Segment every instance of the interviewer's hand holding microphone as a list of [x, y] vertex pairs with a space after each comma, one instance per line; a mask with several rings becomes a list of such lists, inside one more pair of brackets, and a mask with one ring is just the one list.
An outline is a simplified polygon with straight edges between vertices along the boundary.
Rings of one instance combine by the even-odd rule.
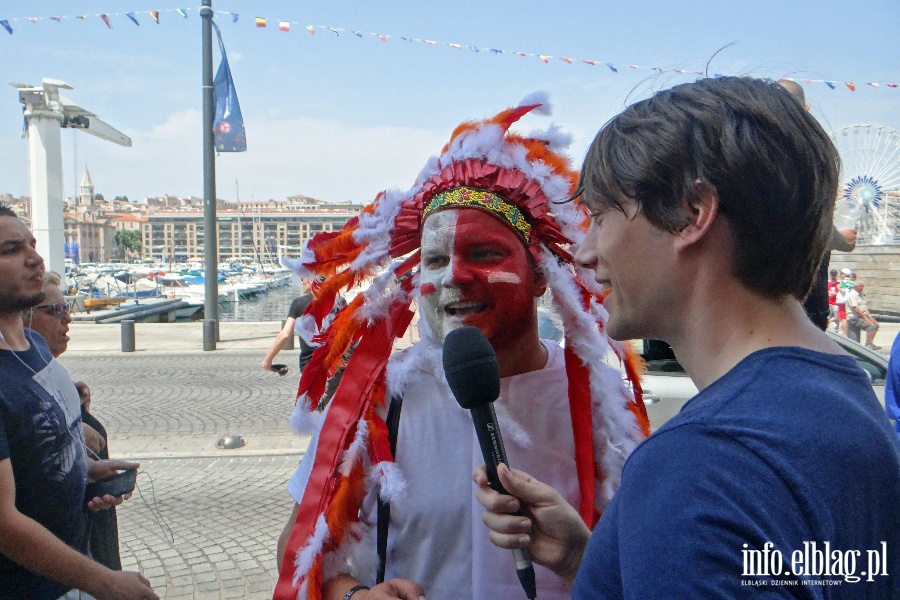
[[543, 565], [561, 577], [570, 589], [580, 564], [591, 533], [574, 508], [566, 502], [555, 489], [533, 478], [524, 472], [510, 469], [502, 463], [497, 469], [499, 480], [510, 495], [500, 494], [489, 487], [486, 469], [482, 466], [474, 472], [473, 478], [478, 487], [476, 497], [486, 510], [482, 517], [484, 524], [490, 529], [489, 538], [497, 546], [508, 549], [527, 548], [530, 552], [533, 562]]

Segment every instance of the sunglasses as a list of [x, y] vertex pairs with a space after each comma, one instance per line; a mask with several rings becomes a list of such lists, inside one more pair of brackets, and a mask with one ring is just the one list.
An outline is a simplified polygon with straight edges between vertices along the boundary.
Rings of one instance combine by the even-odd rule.
[[35, 306], [34, 309], [42, 309], [54, 317], [60, 319], [65, 315], [69, 314], [70, 309], [67, 303], [63, 302], [64, 303], [57, 303]]

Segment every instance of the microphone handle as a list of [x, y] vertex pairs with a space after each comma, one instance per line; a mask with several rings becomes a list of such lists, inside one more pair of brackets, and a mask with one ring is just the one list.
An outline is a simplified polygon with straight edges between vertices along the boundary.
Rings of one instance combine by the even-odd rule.
[[[499, 493], [505, 495], [510, 495], [500, 482], [497, 472], [497, 468], [501, 462], [509, 467], [493, 404], [490, 402], [470, 409], [477, 436], [485, 464], [490, 487]], [[536, 580], [530, 554], [526, 548], [512, 549], [518, 578], [529, 600], [536, 600]], [[517, 511], [516, 515], [522, 515], [521, 511]]]

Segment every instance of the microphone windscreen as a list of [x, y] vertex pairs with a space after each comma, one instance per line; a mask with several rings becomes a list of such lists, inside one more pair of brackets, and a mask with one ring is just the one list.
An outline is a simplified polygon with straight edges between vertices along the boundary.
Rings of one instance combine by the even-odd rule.
[[447, 381], [458, 403], [465, 409], [469, 409], [491, 403], [499, 397], [500, 385], [500, 373], [495, 353], [488, 340], [478, 328], [470, 326], [463, 326], [449, 332], [445, 337], [443, 349], [443, 365]]

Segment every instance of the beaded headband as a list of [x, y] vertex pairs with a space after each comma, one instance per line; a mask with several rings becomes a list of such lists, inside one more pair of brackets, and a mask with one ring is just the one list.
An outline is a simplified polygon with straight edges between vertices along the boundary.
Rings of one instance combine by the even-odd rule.
[[532, 227], [518, 207], [496, 193], [486, 190], [465, 186], [450, 189], [436, 194], [430, 201], [423, 212], [423, 221], [433, 213], [443, 209], [454, 208], [477, 208], [488, 212], [500, 218], [516, 232], [526, 245], [530, 244]]

